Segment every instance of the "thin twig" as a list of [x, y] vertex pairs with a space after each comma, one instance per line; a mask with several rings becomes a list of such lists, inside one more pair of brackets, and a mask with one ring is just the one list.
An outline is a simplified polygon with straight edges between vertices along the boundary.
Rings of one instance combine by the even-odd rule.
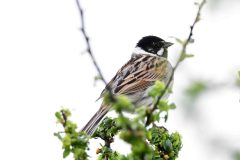
[[92, 51], [91, 46], [89, 41], [89, 37], [87, 35], [85, 28], [85, 24], [84, 13], [82, 8], [79, 2], [79, 0], [76, 0], [76, 4], [79, 12], [80, 13], [81, 25], [81, 31], [84, 37], [87, 47], [86, 51], [88, 52], [93, 63], [98, 73], [100, 78], [104, 83], [106, 87], [106, 89], [109, 93], [111, 102], [112, 101], [116, 100], [115, 99], [110, 86], [106, 84], [108, 83], [107, 82], [104, 77], [100, 68], [97, 63]]
[[206, 0], [204, 0], [199, 4], [197, 14], [192, 25], [190, 27], [190, 32], [187, 39], [183, 44], [182, 51], [181, 49], [180, 55], [178, 60], [173, 68], [173, 69], [172, 73], [168, 82], [165, 86], [165, 88], [164, 88], [151, 109], [150, 112], [147, 113], [147, 119], [145, 125], [146, 126], [148, 126], [150, 123], [150, 119], [151, 115], [157, 108], [159, 102], [164, 95], [168, 90], [173, 79], [174, 74], [180, 63], [181, 61], [182, 63], [182, 57], [186, 54], [186, 50], [189, 43], [191, 43], [193, 34], [193, 30], [197, 22], [199, 21], [200, 17], [201, 11], [203, 7], [206, 2]]
[[61, 110], [61, 115], [62, 113], [63, 120], [62, 124], [65, 129], [67, 122], [67, 117], [64, 111], [65, 110]]
[[[106, 87], [107, 92], [108, 91], [110, 99], [112, 102], [115, 101], [115, 98], [112, 92], [111, 88], [107, 83], [107, 82], [103, 76], [102, 71], [100, 69], [92, 52], [91, 46], [89, 40], [89, 38], [86, 33], [85, 26], [85, 22], [83, 9], [82, 9], [80, 4], [79, 1], [80, 0], [76, 0], [77, 7], [79, 11], [80, 15], [81, 23], [82, 25], [81, 30], [85, 40], [87, 47], [87, 52], [88, 52], [93, 63], [98, 73], [100, 78], [104, 83]], [[110, 148], [110, 142], [106, 140], [105, 141], [105, 146], [109, 148]], [[105, 160], [108, 160], [108, 155], [106, 155], [105, 158]]]

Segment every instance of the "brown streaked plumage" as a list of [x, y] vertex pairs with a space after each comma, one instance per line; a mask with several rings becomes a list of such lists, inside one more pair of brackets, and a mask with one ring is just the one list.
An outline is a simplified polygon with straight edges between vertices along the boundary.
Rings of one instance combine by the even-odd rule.
[[[169, 80], [172, 73], [172, 67], [167, 58], [167, 49], [171, 44], [157, 37], [151, 36], [147, 36], [140, 40], [137, 45], [142, 50], [144, 50], [144, 53], [134, 53], [129, 61], [124, 65], [120, 69], [108, 84], [112, 90], [113, 95], [118, 95], [122, 94], [127, 96], [136, 106], [143, 105], [148, 106], [152, 104], [152, 98], [148, 97], [148, 93], [151, 88], [157, 80], [161, 81], [166, 84]], [[93, 134], [96, 128], [102, 119], [109, 110], [111, 106], [107, 106], [102, 104], [100, 108], [97, 112], [83, 128], [82, 130], [91, 135]], [[162, 48], [164, 51], [161, 56], [156, 53], [161, 50]], [[99, 97], [101, 98], [105, 94], [105, 88]], [[153, 46], [157, 44], [159, 46]], [[169, 44], [165, 47], [163, 46]]]

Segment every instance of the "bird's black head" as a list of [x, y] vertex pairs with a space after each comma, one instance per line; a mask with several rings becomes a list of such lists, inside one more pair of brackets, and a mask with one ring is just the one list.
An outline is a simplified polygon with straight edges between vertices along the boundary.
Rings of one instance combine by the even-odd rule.
[[136, 46], [137, 47], [138, 47], [145, 51], [153, 54], [157, 54], [157, 56], [160, 51], [161, 51], [160, 55], [161, 57], [165, 50], [166, 52], [167, 50], [167, 48], [172, 45], [173, 45], [173, 43], [167, 42], [160, 38], [155, 36], [147, 36], [145, 37], [144, 37], [140, 40], [139, 41]]

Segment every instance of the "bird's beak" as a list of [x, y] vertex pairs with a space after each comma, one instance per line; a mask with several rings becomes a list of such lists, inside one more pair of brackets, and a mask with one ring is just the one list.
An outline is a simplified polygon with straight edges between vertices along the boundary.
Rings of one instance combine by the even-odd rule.
[[163, 48], [167, 48], [173, 45], [175, 43], [168, 42], [164, 42]]

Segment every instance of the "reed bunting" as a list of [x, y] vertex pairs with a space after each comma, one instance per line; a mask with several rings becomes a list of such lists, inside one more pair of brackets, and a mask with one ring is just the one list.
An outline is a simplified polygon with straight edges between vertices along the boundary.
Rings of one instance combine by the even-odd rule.
[[[122, 94], [128, 97], [131, 101], [131, 102], [137, 106], [145, 105], [146, 106], [150, 106], [152, 103], [152, 98], [147, 95], [149, 91], [157, 80], [158, 80], [166, 84], [169, 80], [171, 76], [173, 68], [170, 63], [167, 59], [168, 55], [167, 48], [174, 44], [173, 43], [167, 42], [160, 38], [155, 36], [146, 36], [141, 39], [137, 44], [133, 53], [130, 60], [124, 65], [120, 69], [108, 84], [111, 90], [114, 95], [118, 95]], [[85, 131], [87, 134], [92, 135], [102, 119], [110, 109], [111, 106], [109, 106], [102, 104], [100, 108], [90, 120], [83, 128], [82, 131]], [[106, 87], [101, 94], [100, 98], [102, 98], [105, 92]], [[167, 96], [165, 94], [165, 99]]]

